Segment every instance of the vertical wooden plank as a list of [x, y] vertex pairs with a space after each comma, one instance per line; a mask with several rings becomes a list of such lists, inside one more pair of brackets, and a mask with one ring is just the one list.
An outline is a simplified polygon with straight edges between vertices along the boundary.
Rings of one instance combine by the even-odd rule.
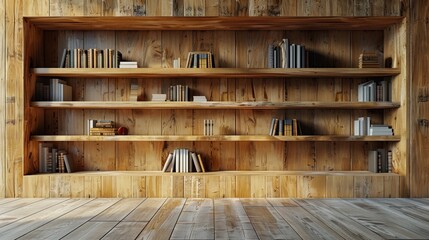
[[219, 192], [220, 198], [235, 198], [236, 196], [236, 177], [233, 175], [221, 175], [219, 178], [219, 184], [220, 188]]
[[97, 198], [102, 197], [103, 192], [102, 185], [102, 176], [85, 176], [85, 197], [90, 198]]
[[330, 1], [326, 1], [327, 6], [326, 7], [326, 15], [329, 16], [353, 16], [353, 12], [354, 0], [328, 0]]
[[69, 175], [53, 175], [51, 176], [50, 177], [50, 195], [48, 195], [52, 198], [67, 198], [71, 197], [70, 177]]
[[266, 176], [266, 197], [269, 198], [276, 198], [280, 197], [281, 193], [281, 176], [275, 175], [277, 176]]
[[31, 175], [29, 176], [25, 176], [23, 179], [23, 193], [22, 197], [33, 198], [47, 198], [51, 196], [49, 196], [50, 190], [50, 181], [49, 176], [43, 176]]
[[146, 197], [150, 198], [153, 197], [161, 197], [162, 193], [162, 176], [146, 176], [146, 188], [145, 186], [146, 192]]
[[[384, 17], [385, 16], [400, 16], [401, 14], [401, 4], [403, 1], [401, 0], [392, 0], [390, 1], [385, 1]], [[409, 5], [411, 4], [406, 4], [407, 7], [413, 7]], [[408, 2], [409, 1], [404, 1], [406, 2]]]
[[298, 4], [297, 5], [297, 16], [325, 16], [329, 13], [328, 12], [326, 8], [326, 4], [327, 0], [311, 1], [299, 1], [297, 0]]
[[184, 197], [187, 198], [202, 198], [206, 197], [206, 180], [205, 176], [199, 175], [191, 176], [193, 175], [187, 175], [185, 176], [184, 177]]
[[184, 16], [205, 16], [206, 12], [205, 14], [206, 7], [205, 9], [205, 0], [184, 0]]
[[236, 176], [236, 197], [241, 198], [247, 198], [251, 197], [251, 176], [241, 175], [243, 176], [240, 175]]
[[268, 11], [267, 0], [249, 0], [249, 16], [266, 16], [268, 15]]
[[142, 198], [146, 197], [146, 177], [144, 176], [132, 176], [132, 185], [133, 197], [136, 198]]
[[383, 16], [384, 14], [384, 8], [385, 0], [374, 0], [376, 1], [368, 0], [359, 0], [357, 1], [355, 0], [354, 7], [354, 16]]
[[251, 190], [250, 194], [252, 198], [266, 198], [267, 196], [267, 177], [262, 175], [255, 175], [250, 177]]
[[[410, 193], [411, 197], [429, 197], [429, 177], [427, 173], [429, 168], [429, 162], [426, 160], [429, 155], [429, 149], [427, 143], [429, 140], [429, 111], [428, 107], [429, 93], [429, 78], [428, 80], [429, 69], [421, 66], [427, 66], [429, 62], [427, 58], [429, 44], [425, 40], [429, 35], [427, 20], [429, 16], [429, 2], [425, 1], [411, 1], [410, 10], [411, 14], [409, 23], [411, 36], [410, 43], [410, 51], [409, 56], [413, 57], [410, 64], [410, 76], [407, 78], [411, 78], [411, 93], [416, 94], [411, 96], [411, 100], [410, 135], [412, 151], [410, 147], [409, 175], [410, 173]], [[400, 174], [407, 176], [407, 171], [404, 171], [404, 160], [394, 165], [398, 168]], [[401, 196], [403, 196], [404, 190], [403, 178], [401, 181]], [[395, 157], [403, 157], [403, 154], [399, 155], [399, 148], [395, 151]], [[394, 79], [396, 81], [404, 78]], [[401, 60], [401, 69], [403, 60]]]
[[328, 175], [330, 176], [326, 176], [326, 197], [329, 198], [352, 198], [353, 196], [353, 189], [354, 185], [353, 180], [354, 180], [353, 176], [347, 175], [335, 176], [337, 175]]
[[382, 197], [389, 198], [396, 198], [400, 197], [400, 177], [398, 176], [384, 176], [384, 196]]
[[23, 131], [24, 127], [23, 116], [24, 101], [23, 80], [23, 26], [22, 22], [23, 10], [23, 1], [8, 1], [6, 5], [5, 17], [6, 47], [3, 51], [6, 51], [6, 76], [7, 76], [5, 84], [6, 94], [6, 112], [5, 116], [6, 122], [5, 136], [6, 142], [6, 164], [5, 168], [6, 174], [6, 197], [20, 197], [22, 194], [22, 187], [23, 175], [22, 162], [24, 158], [23, 140]]
[[172, 9], [173, 13], [172, 11], [173, 16], [184, 16], [184, 0], [172, 0], [172, 3], [173, 7], [172, 5], [173, 11]]
[[102, 188], [102, 193], [101, 197], [106, 198], [112, 198], [116, 197], [117, 193], [117, 188], [116, 181], [118, 176], [105, 175], [101, 177], [102, 180], [101, 184]]
[[285, 198], [296, 198], [297, 196], [297, 176], [295, 175], [282, 175], [280, 176], [281, 186], [280, 193], [280, 197]]
[[70, 197], [73, 198], [83, 198], [88, 196], [85, 196], [85, 176], [76, 176], [72, 175], [71, 177], [70, 175]]
[[222, 189], [220, 178], [222, 176], [212, 176], [208, 175], [206, 176], [205, 177], [205, 191], [206, 189], [205, 197], [208, 198], [220, 198], [221, 196], [221, 187]]
[[237, 16], [237, 4], [235, 0], [219, 0], [219, 16]]
[[219, 16], [219, 10], [220, 5], [219, 0], [205, 0], [205, 16]]
[[6, 196], [6, 185], [7, 181], [6, 178], [7, 174], [6, 165], [6, 129], [6, 88], [3, 86], [6, 86], [6, 31], [6, 1], [0, 1], [0, 16], [2, 16], [0, 19], [0, 49], [3, 49], [0, 53], [0, 86], [2, 86], [0, 89], [0, 134], [1, 138], [0, 145], [0, 197], [3, 198]]
[[379, 198], [384, 196], [384, 181], [383, 176], [354, 176], [354, 197], [357, 198]]
[[133, 197], [133, 187], [132, 176], [130, 175], [121, 175], [116, 177], [116, 189], [117, 189], [116, 193], [116, 197], [121, 198], [129, 198]]
[[84, 4], [85, 0], [71, 0], [67, 1], [59, 0], [51, 0], [50, 3], [50, 16], [84, 16], [85, 12]]
[[300, 198], [325, 198], [326, 196], [326, 176], [321, 176], [307, 175], [309, 176], [303, 175], [305, 176], [299, 175], [301, 176], [297, 176], [297, 197]]

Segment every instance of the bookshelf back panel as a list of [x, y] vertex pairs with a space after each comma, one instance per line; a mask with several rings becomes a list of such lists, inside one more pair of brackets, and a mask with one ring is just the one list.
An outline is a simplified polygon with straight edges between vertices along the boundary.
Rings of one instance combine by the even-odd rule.
[[304, 45], [309, 54], [309, 66], [314, 67], [357, 67], [359, 54], [363, 52], [375, 52], [383, 56], [384, 48], [383, 31], [334, 31], [329, 31], [47, 31], [43, 31], [44, 47], [44, 61], [36, 61], [34, 67], [57, 67], [65, 48], [71, 49], [76, 48], [87, 49], [91, 48], [104, 49], [108, 48], [120, 50], [124, 60], [137, 61], [139, 67], [172, 67], [173, 59], [181, 57], [181, 66], [185, 67], [188, 51], [212, 51], [215, 57], [215, 62], [217, 67], [263, 68], [267, 66], [267, 53], [268, 45], [278, 42], [285, 38], [289, 39], [289, 43]]

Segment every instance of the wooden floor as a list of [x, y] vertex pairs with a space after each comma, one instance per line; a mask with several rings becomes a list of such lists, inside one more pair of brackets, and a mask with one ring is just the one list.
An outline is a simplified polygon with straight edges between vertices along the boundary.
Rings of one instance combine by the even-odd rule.
[[304, 239], [425, 239], [429, 239], [429, 199], [276, 199], [137, 199], [133, 198], [123, 199], [22, 199], [0, 199], [0, 239], [158, 239]]

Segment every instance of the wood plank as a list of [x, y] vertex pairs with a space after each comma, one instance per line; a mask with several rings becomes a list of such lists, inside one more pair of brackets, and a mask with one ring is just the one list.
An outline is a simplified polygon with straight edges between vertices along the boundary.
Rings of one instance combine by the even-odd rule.
[[25, 203], [25, 205], [13, 210], [6, 212], [1, 213], [0, 216], [0, 228], [1, 228], [14, 222], [21, 219], [44, 210], [51, 207], [61, 203], [62, 202], [66, 201], [66, 199], [42, 199], [44, 200], [34, 202], [34, 203], [29, 204]]
[[[267, 16], [261, 17], [187, 17], [122, 17], [120, 22], [114, 17], [63, 17], [54, 19], [45, 17], [26, 17], [24, 20], [29, 22], [39, 28], [53, 30], [103, 30], [105, 29], [116, 30], [206, 30], [209, 25], [211, 30], [322, 30], [380, 30], [399, 22], [404, 18], [400, 17], [304, 17], [271, 17]], [[185, 6], [186, 11], [185, 15], [194, 16], [201, 16], [202, 8], [196, 10], [200, 13], [195, 13], [193, 3], [188, 1], [187, 4], [192, 4], [193, 6]], [[202, 0], [193, 0], [197, 2]]]
[[326, 176], [297, 176], [297, 197], [302, 198], [325, 198], [326, 196]]
[[166, 200], [165, 198], [147, 198], [147, 199], [134, 209], [123, 221], [126, 222], [149, 222], [153, 217], [159, 210]]
[[[119, 199], [96, 199], [84, 205], [67, 213], [44, 225], [28, 233], [21, 237], [21, 239], [36, 239], [34, 238], [43, 239], [56, 239], [61, 238], [65, 236], [89, 220], [94, 216], [108, 208], [112, 205], [119, 201]], [[74, 221], [70, 221], [70, 219], [74, 219]]]
[[322, 108], [331, 109], [383, 109], [398, 108], [400, 103], [382, 102], [330, 102], [308, 101], [268, 102], [263, 101], [249, 102], [227, 102], [223, 101], [193, 102], [184, 103], [168, 102], [154, 102], [150, 101], [134, 102], [127, 102], [117, 101], [113, 102], [93, 101], [53, 102], [46, 101], [42, 102], [31, 102], [32, 107], [46, 108], [83, 109], [171, 109], [251, 109], [324, 109]]
[[145, 227], [147, 224], [147, 222], [120, 222], [107, 233], [102, 239], [109, 239], [114, 240], [121, 239], [135, 239]]
[[96, 222], [119, 222], [121, 221], [137, 208], [144, 200], [145, 199], [129, 198], [124, 198], [119, 201], [93, 218], [92, 217], [91, 221]]
[[94, 222], [90, 221], [92, 222], [87, 222], [77, 228], [68, 234], [63, 238], [61, 239], [70, 239], [68, 240], [75, 239], [99, 239], [102, 237], [112, 229], [117, 223], [118, 222]]
[[[0, 142], [0, 159], [4, 159], [0, 163], [0, 197], [3, 198], [6, 196], [6, 188], [7, 178], [6, 161], [5, 160], [7, 155], [6, 150], [6, 96], [6, 87], [1, 87], [0, 90], [0, 136], [2, 136], [2, 140]], [[6, 85], [6, 74], [7, 51], [5, 51], [6, 47], [6, 31], [0, 31], [0, 49], [3, 49], [0, 53], [0, 86], [7, 86]], [[0, 16], [6, 16], [6, 1], [2, 1], [0, 5]], [[0, 20], [0, 29], [6, 29], [6, 18], [2, 17]]]
[[215, 238], [224, 239], [228, 239], [232, 238], [237, 239], [258, 239], [257, 235], [239, 199], [214, 199], [215, 215]]
[[61, 203], [48, 208], [44, 210], [28, 216], [28, 217], [20, 219], [4, 227], [0, 228], [0, 233], [3, 239], [15, 239], [44, 225], [60, 217], [65, 214], [78, 208], [94, 200], [95, 199], [69, 199]]
[[294, 201], [296, 202], [303, 208], [309, 212], [315, 217], [332, 229], [344, 238], [347, 239], [383, 239], [381, 236], [376, 234], [370, 230], [358, 223], [348, 217], [344, 216], [342, 213], [331, 208], [322, 203], [318, 200], [302, 199], [298, 199]]
[[[102, 145], [103, 142], [118, 142], [141, 141], [145, 142], [150, 141], [168, 141], [177, 142], [212, 141], [259, 142], [266, 142], [270, 143], [276, 141], [298, 141], [307, 142], [312, 141], [323, 142], [325, 141], [366, 142], [372, 141], [377, 142], [396, 142], [400, 141], [400, 136], [358, 136], [336, 135], [320, 135], [280, 136], [256, 135], [225, 135], [209, 136], [187, 135], [169, 135], [133, 135], [99, 136], [77, 135], [35, 135], [31, 136], [31, 140], [36, 141], [49, 141], [53, 142], [64, 141], [71, 141], [86, 142], [98, 147], [98, 152], [95, 156], [89, 155], [84, 158], [89, 159], [96, 158], [98, 155], [103, 156], [109, 154], [102, 150], [103, 149], [107, 150], [107, 146]], [[85, 169], [87, 170], [97, 170], [108, 171], [114, 169], [113, 164], [112, 155], [107, 155], [110, 156], [109, 163], [104, 166], [99, 166], [95, 163]]]
[[22, 199], [18, 199], [15, 201], [10, 202], [0, 205], [0, 214], [4, 214], [11, 211], [18, 209], [25, 206], [29, 204], [32, 204], [42, 200], [41, 198], [20, 198]]
[[261, 64], [260, 66], [241, 66], [241, 68], [210, 68], [206, 69], [184, 68], [177, 69], [175, 68], [158, 68], [160, 67], [125, 69], [121, 68], [117, 69], [90, 69], [80, 68], [76, 69], [66, 68], [33, 68], [32, 71], [36, 76], [66, 77], [102, 78], [110, 77], [111, 78], [165, 78], [169, 77], [182, 78], [189, 78], [193, 77], [204, 78], [313, 78], [342, 77], [346, 78], [396, 76], [401, 72], [396, 68], [307, 68], [289, 68], [285, 69], [277, 68], [262, 68], [266, 66]]
[[354, 179], [353, 176], [327, 176], [326, 179], [326, 197], [329, 198], [352, 198], [353, 196]]
[[0, 201], [0, 205], [8, 203], [14, 201], [18, 200], [20, 198], [1, 198]]
[[265, 206], [252, 205], [246, 206], [244, 208], [260, 240], [261, 239], [301, 239], [299, 235], [294, 230], [291, 225], [286, 222], [275, 209], [276, 208], [269, 206]]
[[338, 211], [369, 229], [384, 238], [425, 238], [420, 235], [408, 230], [402, 226], [403, 223], [397, 218], [392, 218], [392, 216], [387, 216], [383, 214], [382, 210], [373, 207], [367, 208], [363, 206], [359, 203], [356, 204], [352, 202], [352, 200], [345, 201], [341, 200], [320, 200], [324, 203], [330, 207]]
[[166, 239], [170, 237], [174, 229], [175, 224], [185, 203], [185, 199], [168, 199], [159, 210], [155, 215], [152, 220], [148, 223], [144, 229], [136, 239]]
[[214, 205], [212, 199], [188, 199], [185, 204], [175, 227], [171, 236], [171, 239], [214, 239], [215, 234], [214, 231]]
[[302, 208], [300, 207], [274, 207], [275, 209], [298, 234], [301, 238], [306, 239], [314, 239], [318, 238], [327, 239], [342, 239], [342, 237], [332, 230], [321, 221], [316, 218], [311, 214]]

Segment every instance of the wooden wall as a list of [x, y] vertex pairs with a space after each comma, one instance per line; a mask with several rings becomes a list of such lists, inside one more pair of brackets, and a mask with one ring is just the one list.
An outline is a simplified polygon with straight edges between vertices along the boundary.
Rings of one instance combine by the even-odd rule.
[[410, 165], [411, 177], [411, 197], [429, 197], [429, 115], [429, 41], [429, 1], [411, 1], [410, 12], [410, 20], [411, 44], [410, 49], [411, 67], [410, 72], [412, 93], [411, 98], [411, 137]]
[[[408, 7], [407, 0], [376, 0], [372, 1], [354, 0], [321, 0], [317, 1], [285, 0], [175, 0], [168, 1], [150, 0], [136, 0], [132, 1], [116, 0], [101, 0], [97, 1], [89, 0], [23, 0], [5, 1], [0, 1], [0, 27], [5, 24], [5, 31], [0, 33], [0, 48], [8, 51], [0, 51], [0, 86], [6, 86], [0, 88], [0, 135], [2, 139], [0, 146], [1, 169], [0, 176], [0, 196], [13, 197], [23, 196], [22, 190], [23, 182], [23, 150], [22, 146], [23, 138], [23, 95], [22, 46], [23, 42], [22, 31], [22, 16], [40, 15], [45, 16], [62, 16], [83, 15], [88, 16], [127, 15], [140, 15], [157, 16], [161, 15], [192, 16], [247, 16], [267, 15], [282, 16], [327, 16], [331, 15], [354, 16], [366, 16], [401, 15], [401, 10]], [[416, 163], [426, 164], [426, 168], [411, 165], [411, 174], [420, 172], [418, 179], [426, 179], [426, 183], [429, 178], [423, 169], [429, 169], [423, 155], [428, 152], [424, 144], [428, 133], [414, 125], [413, 133], [420, 134], [415, 143], [419, 148], [412, 160]], [[422, 9], [429, 4], [422, 0], [420, 1], [411, 1], [412, 8], [419, 9], [421, 14], [426, 14]], [[421, 68], [413, 70], [414, 82], [423, 89], [427, 80], [416, 80], [415, 75], [422, 74]], [[424, 103], [415, 104], [422, 109], [419, 113], [424, 119], [424, 107]], [[317, 144], [316, 148], [328, 148], [326, 143]], [[416, 19], [424, 19], [422, 15], [415, 15]], [[348, 166], [358, 170], [363, 166]], [[429, 190], [426, 189], [421, 196], [429, 194]], [[326, 154], [335, 154], [334, 148]], [[245, 145], [244, 151], [248, 150], [249, 145]], [[230, 166], [216, 166], [220, 168], [226, 168]], [[295, 154], [292, 150], [286, 154]], [[337, 39], [331, 39], [327, 36], [331, 42]], [[323, 162], [318, 166], [323, 168]], [[237, 166], [241, 169], [247, 166]], [[329, 162], [325, 165], [335, 164]], [[418, 190], [413, 194], [418, 195]], [[415, 48], [417, 52], [422, 50]]]

